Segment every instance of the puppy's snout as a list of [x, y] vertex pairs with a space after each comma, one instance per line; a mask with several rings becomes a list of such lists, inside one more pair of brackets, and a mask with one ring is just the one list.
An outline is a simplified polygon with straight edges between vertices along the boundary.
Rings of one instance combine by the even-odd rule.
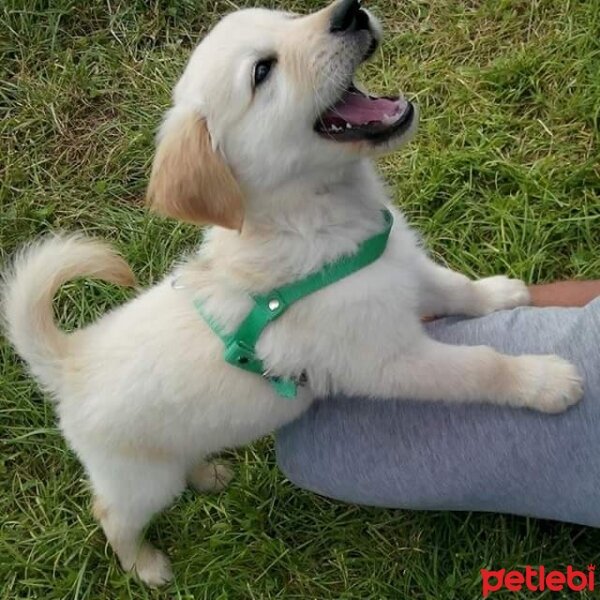
[[334, 8], [331, 16], [330, 25], [330, 31], [333, 33], [342, 33], [355, 31], [369, 29], [369, 16], [361, 7], [360, 0], [342, 0]]

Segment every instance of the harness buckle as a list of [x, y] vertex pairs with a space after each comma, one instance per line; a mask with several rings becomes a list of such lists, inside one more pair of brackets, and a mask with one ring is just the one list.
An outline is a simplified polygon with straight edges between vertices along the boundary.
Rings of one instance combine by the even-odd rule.
[[262, 373], [262, 362], [256, 357], [254, 349], [240, 340], [234, 340], [225, 348], [224, 357], [225, 361], [233, 365], [248, 371], [256, 373]]

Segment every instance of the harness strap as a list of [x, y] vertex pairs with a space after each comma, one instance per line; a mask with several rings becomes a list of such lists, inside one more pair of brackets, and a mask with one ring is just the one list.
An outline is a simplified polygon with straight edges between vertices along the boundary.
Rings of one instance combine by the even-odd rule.
[[227, 334], [220, 324], [205, 310], [203, 301], [199, 298], [194, 301], [195, 308], [211, 329], [222, 341], [225, 347], [224, 354], [225, 361], [240, 368], [263, 376], [269, 381], [279, 395], [286, 398], [295, 398], [299, 382], [295, 379], [285, 379], [270, 375], [265, 369], [262, 360], [256, 356], [255, 346], [262, 333], [269, 323], [281, 316], [290, 306], [299, 300], [344, 278], [374, 262], [382, 255], [385, 249], [394, 220], [390, 211], [382, 210], [385, 225], [381, 232], [362, 242], [354, 254], [342, 257], [325, 265], [322, 269], [299, 280], [274, 289], [266, 294], [251, 296], [254, 306], [235, 331]]

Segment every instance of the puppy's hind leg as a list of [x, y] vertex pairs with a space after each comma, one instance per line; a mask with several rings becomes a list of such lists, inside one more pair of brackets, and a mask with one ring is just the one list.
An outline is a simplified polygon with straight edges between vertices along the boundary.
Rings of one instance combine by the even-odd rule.
[[232, 470], [226, 465], [222, 463], [209, 461], [210, 462], [202, 462], [198, 464], [188, 473], [187, 478], [190, 485], [200, 492], [219, 492], [223, 490], [227, 487], [233, 476]]
[[95, 457], [93, 461], [85, 461], [95, 493], [95, 497], [93, 509], [94, 515], [99, 521], [111, 546], [117, 555], [122, 566], [127, 571], [134, 570], [140, 579], [149, 586], [156, 587], [168, 582], [172, 577], [170, 562], [167, 556], [142, 538], [144, 529], [153, 515], [169, 505], [185, 486], [185, 472], [180, 464], [169, 462], [156, 462], [118, 457]]

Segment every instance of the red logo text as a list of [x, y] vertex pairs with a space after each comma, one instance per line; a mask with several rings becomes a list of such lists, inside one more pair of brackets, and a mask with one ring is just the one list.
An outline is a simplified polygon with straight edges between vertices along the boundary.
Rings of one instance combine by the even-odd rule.
[[571, 566], [567, 566], [566, 571], [552, 570], [547, 570], [544, 566], [534, 567], [527, 565], [524, 570], [513, 570], [507, 571], [506, 569], [494, 570], [481, 569], [483, 598], [487, 598], [491, 593], [503, 590], [518, 592], [524, 588], [532, 592], [554, 591], [559, 592], [565, 589], [576, 592], [595, 591], [595, 565], [589, 565], [586, 570], [576, 570]]

